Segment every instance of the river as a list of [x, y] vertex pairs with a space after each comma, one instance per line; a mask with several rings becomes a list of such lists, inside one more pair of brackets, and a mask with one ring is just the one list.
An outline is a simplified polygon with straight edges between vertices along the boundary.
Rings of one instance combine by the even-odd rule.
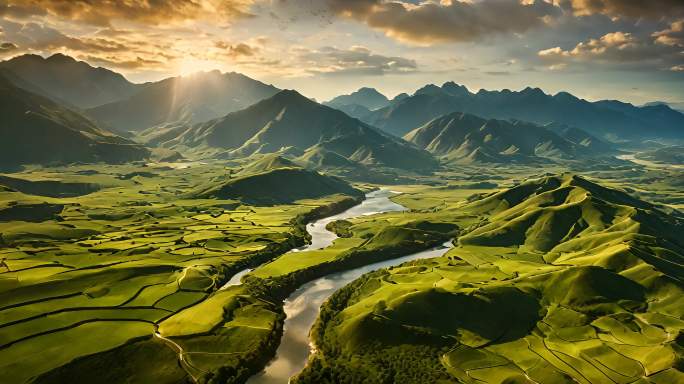
[[[336, 291], [364, 274], [375, 270], [400, 264], [412, 260], [437, 257], [442, 255], [449, 249], [450, 241], [442, 246], [393, 259], [371, 264], [358, 268], [325, 276], [302, 285], [284, 301], [284, 309], [286, 316], [282, 338], [273, 360], [259, 373], [250, 378], [246, 383], [253, 384], [283, 384], [288, 382], [290, 378], [300, 372], [305, 366], [311, 351], [309, 332], [318, 316], [320, 306]], [[293, 251], [294, 252], [324, 248], [332, 244], [337, 236], [324, 228], [327, 224], [336, 220], [394, 211], [404, 211], [406, 208], [389, 200], [394, 193], [385, 189], [369, 193], [362, 203], [336, 215], [321, 219], [307, 225], [307, 231], [312, 235], [311, 244]]]
[[633, 162], [633, 163], [647, 167], [665, 169], [684, 169], [684, 165], [678, 164], [674, 164], [660, 163], [647, 160], [639, 159], [633, 154], [626, 154], [624, 155], [615, 156], [619, 159]]

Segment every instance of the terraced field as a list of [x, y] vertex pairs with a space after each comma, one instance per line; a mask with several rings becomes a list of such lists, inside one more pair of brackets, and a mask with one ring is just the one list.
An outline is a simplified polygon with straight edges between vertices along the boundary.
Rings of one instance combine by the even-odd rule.
[[[298, 173], [288, 162], [272, 166], [293, 171], [275, 172], [268, 166], [224, 162], [42, 168], [30, 168], [0, 182], [0, 314], [0, 382], [84, 382], [177, 383], [182, 382], [241, 383], [262, 369], [276, 353], [285, 320], [283, 300], [299, 287], [319, 277], [424, 250], [457, 236], [456, 246], [443, 257], [415, 262], [366, 275], [336, 293], [324, 306], [313, 334], [319, 351], [296, 382], [502, 382], [669, 383], [681, 380], [682, 342], [682, 220], [678, 211], [678, 171], [618, 166], [582, 171], [601, 181], [599, 185], [580, 177], [551, 176], [519, 184], [536, 169], [515, 167], [498, 170], [497, 176], [474, 166], [417, 178], [414, 184], [390, 187], [399, 192], [391, 198], [411, 210], [324, 221], [338, 237], [304, 252], [285, 252], [306, 242], [305, 222], [354, 206], [360, 198], [345, 185], [308, 173], [301, 176], [321, 184], [323, 193], [297, 188], [283, 201], [242, 196], [245, 184], [268, 190], [279, 174]], [[205, 191], [239, 191], [233, 196]]]
[[[209, 352], [199, 355], [187, 353], [179, 369], [172, 340], [152, 337], [160, 332], [177, 336], [173, 326], [181, 322], [182, 334], [189, 334], [223, 312], [212, 307], [213, 303], [230, 294], [234, 308], [249, 312], [241, 327], [237, 319], [226, 329], [232, 349], [241, 353], [250, 349], [262, 353], [250, 342], [252, 334], [262, 332], [260, 324], [274, 317], [272, 312], [259, 313], [260, 303], [237, 297], [235, 288], [214, 292], [238, 270], [264, 262], [305, 241], [305, 233], [299, 223], [306, 217], [323, 213], [319, 208], [354, 204], [352, 197], [337, 195], [279, 206], [247, 206], [236, 200], [196, 199], [187, 194], [197, 184], [208, 183], [225, 175], [224, 167], [201, 166], [178, 170], [162, 167], [123, 166], [94, 169], [86, 167], [49, 172], [38, 170], [14, 176], [33, 188], [30, 195], [8, 186], [0, 195], [0, 215], [6, 215], [0, 225], [3, 245], [0, 254], [0, 382], [53, 382], [73, 378], [76, 371], [82, 377], [98, 377], [98, 382], [116, 382], [116, 376], [128, 375], [131, 382], [145, 382], [152, 374], [145, 366], [152, 365], [165, 372], [156, 382], [176, 382], [196, 375], [190, 368], [198, 360], [219, 358]], [[61, 180], [50, 184], [75, 183], [97, 186], [70, 197], [53, 197], [49, 187], [43, 194], [39, 188], [52, 179]], [[109, 360], [113, 354], [127, 354], [126, 361], [141, 361], [124, 365], [103, 376], [95, 368]], [[208, 316], [184, 319], [182, 309], [198, 305], [207, 309]], [[232, 340], [242, 340], [242, 346]]]

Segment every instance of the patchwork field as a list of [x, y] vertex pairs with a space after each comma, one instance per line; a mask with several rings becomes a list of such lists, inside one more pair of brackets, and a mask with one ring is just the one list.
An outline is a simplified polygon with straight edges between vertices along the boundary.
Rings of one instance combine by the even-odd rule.
[[[286, 253], [306, 242], [305, 222], [349, 208], [373, 185], [356, 184], [356, 191], [338, 179], [302, 173], [309, 186], [320, 183], [321, 189], [294, 188], [285, 199], [245, 197], [253, 187], [271, 194], [281, 174], [292, 176], [292, 164], [265, 157], [262, 162], [173, 163], [29, 169], [0, 178], [0, 352], [0, 381], [50, 383], [80, 380], [114, 383], [125, 377], [129, 383], [243, 382], [269, 362], [278, 345], [284, 321], [283, 299], [301, 285], [320, 276], [419, 251], [455, 238], [456, 247], [440, 258], [415, 262], [366, 275], [335, 294], [324, 306], [313, 334], [319, 352], [296, 381], [313, 383], [353, 381], [384, 382], [504, 382], [667, 383], [681, 381], [682, 236], [679, 171], [619, 164], [591, 169], [577, 167], [592, 180], [566, 175], [525, 181], [539, 170], [522, 167], [501, 168], [495, 173], [472, 166], [415, 178], [414, 183], [388, 186], [397, 193], [391, 198], [409, 210], [365, 216], [329, 223], [328, 228], [339, 236], [328, 248]], [[235, 274], [248, 268], [242, 284], [222, 287]]]
[[[350, 204], [352, 197], [337, 195], [285, 205], [267, 206], [248, 206], [237, 200], [195, 199], [190, 192], [198, 185], [206, 185], [226, 176], [225, 167], [198, 165], [182, 169], [165, 166], [113, 166], [98, 168], [85, 166], [66, 169], [35, 170], [13, 175], [0, 195], [1, 239], [0, 262], [0, 382], [23, 382], [37, 377], [37, 381], [54, 382], [54, 377], [73, 377], [74, 369], [82, 373], [84, 365], [93, 369], [112, 355], [127, 353], [127, 360], [141, 360], [170, 372], [167, 379], [173, 382], [196, 373], [189, 369], [196, 361], [217, 356], [188, 354], [179, 368], [173, 340], [152, 337], [158, 331], [174, 335], [174, 324], [181, 320], [183, 334], [191, 333], [214, 316], [222, 317], [222, 310], [212, 311], [212, 304], [227, 294], [236, 301], [234, 307], [248, 308], [252, 305], [230, 289], [214, 294], [236, 271], [264, 262], [305, 241], [305, 233], [299, 223], [322, 207]], [[273, 312], [260, 315], [257, 301], [243, 322], [245, 326], [225, 327], [228, 333], [236, 333], [249, 344], [251, 333], [259, 333], [261, 325]], [[145, 368], [132, 363], [110, 372], [112, 382], [119, 375], [128, 375], [132, 382], [144, 382], [153, 375]], [[182, 310], [199, 304], [210, 316], [183, 321]], [[242, 346], [230, 343], [238, 352]]]
[[568, 382], [593, 383], [672, 383], [684, 380], [680, 370], [684, 353], [681, 337], [684, 326], [682, 307], [684, 246], [684, 220], [617, 190], [608, 189], [580, 177], [569, 175], [536, 179], [471, 202], [465, 202], [448, 209], [480, 216], [483, 220], [460, 234], [456, 247], [441, 258], [411, 262], [399, 267], [368, 274], [336, 293], [324, 306], [313, 334], [318, 352], [296, 383], [347, 382], [392, 382], [413, 383], [436, 382], [492, 383], [513, 382], [545, 383]]

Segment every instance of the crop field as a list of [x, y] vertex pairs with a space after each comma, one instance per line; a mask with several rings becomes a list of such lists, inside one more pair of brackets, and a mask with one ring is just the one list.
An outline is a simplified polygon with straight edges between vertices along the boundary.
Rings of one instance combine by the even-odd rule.
[[[312, 334], [319, 351], [296, 382], [333, 382], [362, 379], [369, 382], [492, 382], [671, 383], [681, 380], [682, 348], [679, 339], [684, 326], [681, 310], [682, 253], [678, 171], [619, 167], [612, 170], [590, 170], [591, 181], [566, 175], [545, 177], [538, 182], [522, 182], [538, 170], [524, 167], [501, 168], [495, 176], [473, 166], [416, 178], [416, 184], [388, 186], [397, 193], [391, 198], [409, 211], [369, 215], [331, 223], [328, 228], [339, 236], [329, 248], [287, 253], [307, 240], [302, 223], [347, 208], [356, 196], [334, 194], [277, 204], [205, 195], [206, 188], [259, 174], [277, 175], [262, 167], [226, 162], [46, 168], [31, 168], [11, 175], [0, 192], [0, 382], [67, 382], [77, 375], [87, 381], [118, 382], [125, 376], [130, 383], [241, 382], [265, 366], [278, 346], [284, 320], [282, 300], [299, 285], [323, 275], [419, 251], [455, 238], [456, 247], [440, 258], [413, 262], [364, 276], [335, 294], [324, 306]], [[221, 288], [236, 272], [253, 267], [239, 285]], [[356, 187], [366, 191], [373, 185], [356, 183]], [[652, 235], [667, 232], [665, 241]]]
[[[184, 319], [184, 309], [195, 306], [223, 319], [222, 306], [237, 308], [233, 319], [214, 339], [190, 341], [185, 361], [190, 368], [216, 358], [190, 352], [197, 345], [211, 345], [222, 340], [250, 339], [274, 322], [276, 314], [260, 309], [258, 301], [251, 302], [230, 288], [211, 295], [238, 270], [261, 263], [304, 242], [304, 233], [296, 224], [297, 218], [317, 208], [339, 201], [342, 197], [335, 196], [278, 206], [247, 206], [236, 200], [196, 199], [191, 194], [196, 185], [210, 183], [227, 172], [224, 167], [200, 165], [183, 169], [160, 166], [78, 166], [67, 169], [33, 170], [11, 176], [25, 181], [0, 191], [1, 238], [0, 268], [0, 382], [24, 382], [64, 365], [92, 365], [104, 353], [140, 353], [136, 358], [147, 359], [146, 351], [164, 348], [173, 351], [174, 341], [152, 337], [157, 331], [172, 336], [200, 333], [212, 324], [212, 316]], [[177, 351], [157, 358], [163, 366], [176, 366]], [[187, 375], [184, 370], [172, 369], [171, 381]], [[135, 372], [130, 380], [145, 382], [145, 372]], [[254, 346], [231, 343], [237, 352]], [[60, 196], [59, 187], [67, 184], [68, 197]], [[53, 375], [64, 374], [65, 368], [44, 377], [47, 383]], [[182, 321], [181, 333], [174, 329]]]
[[462, 202], [445, 209], [482, 216], [484, 220], [460, 233], [456, 247], [440, 258], [412, 262], [387, 270], [370, 273], [339, 291], [324, 305], [313, 335], [319, 353], [295, 382], [304, 383], [358, 381], [420, 383], [425, 382], [634, 383], [672, 383], [684, 380], [679, 368], [684, 354], [680, 339], [684, 328], [682, 300], [684, 222], [663, 212], [668, 207], [656, 207], [628, 195], [573, 176], [540, 178], [471, 202]]

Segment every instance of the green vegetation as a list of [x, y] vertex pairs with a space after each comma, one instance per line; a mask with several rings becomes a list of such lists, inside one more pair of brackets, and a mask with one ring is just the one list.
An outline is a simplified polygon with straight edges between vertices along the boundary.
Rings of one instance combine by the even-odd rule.
[[318, 353], [296, 381], [302, 383], [368, 382], [372, 383], [479, 382], [532, 382], [629, 383], [639, 380], [645, 383], [679, 382], [684, 376], [680, 369], [684, 353], [681, 338], [684, 327], [681, 299], [683, 291], [684, 221], [651, 204], [575, 175], [538, 178], [475, 200], [459, 203], [437, 210], [444, 218], [455, 211], [478, 216], [477, 224], [463, 229], [456, 247], [441, 258], [411, 262], [395, 268], [370, 273], [334, 294], [323, 307], [313, 333]]
[[0, 168], [10, 169], [21, 164], [37, 164], [83, 162], [97, 162], [118, 163], [143, 159], [149, 155], [149, 149], [103, 130], [98, 127], [90, 120], [76, 112], [62, 106], [49, 99], [18, 87], [0, 74], [0, 114], [3, 118], [3, 122], [0, 126]]
[[680, 146], [670, 146], [668, 147], [660, 148], [648, 151], [642, 152], [636, 154], [636, 158], [638, 159], [667, 164], [684, 165], [684, 147]]
[[434, 168], [436, 163], [430, 154], [348, 116], [341, 112], [319, 104], [294, 91], [286, 90], [242, 110], [230, 113], [223, 117], [186, 128], [174, 127], [169, 128], [175, 133], [168, 135], [174, 139], [163, 142], [163, 146], [190, 153], [199, 158], [211, 156], [222, 158], [236, 159], [261, 154], [280, 152], [287, 147], [299, 155], [312, 147], [320, 148], [330, 151], [355, 163], [414, 171], [422, 171]]
[[[10, 185], [0, 191], [0, 359], [0, 382], [20, 383], [32, 380], [45, 383], [97, 378], [97, 382], [119, 382], [121, 377], [129, 377], [131, 382], [180, 382], [207, 375], [203, 370], [226, 375], [225, 366], [243, 369], [243, 376], [260, 368], [276, 344], [281, 315], [276, 308], [248, 295], [243, 287], [218, 290], [232, 275], [243, 268], [256, 266], [305, 242], [307, 235], [303, 230], [303, 222], [347, 208], [358, 200], [360, 192], [341, 181], [316, 174], [338, 189], [332, 196], [318, 190], [315, 198], [267, 207], [245, 205], [247, 201], [194, 197], [191, 192], [203, 186], [218, 184], [237, 169], [218, 165], [190, 165], [180, 170], [165, 166], [107, 166], [84, 165], [65, 168], [31, 168], [0, 180]], [[223, 355], [212, 352], [226, 341], [231, 348]], [[188, 316], [187, 307], [202, 311], [203, 316]], [[176, 345], [183, 345], [182, 363]], [[248, 197], [257, 194], [243, 189]], [[213, 329], [216, 322], [225, 326]], [[152, 336], [159, 331], [163, 338]]]
[[[448, 162], [469, 163], [534, 163], [547, 162], [553, 159], [572, 159], [611, 154], [611, 152], [594, 150], [594, 147], [562, 137], [547, 128], [519, 121], [487, 120], [469, 114], [457, 112], [436, 118], [423, 126], [415, 129], [404, 136], [407, 141], [411, 142]], [[588, 136], [585, 132], [583, 136]]]
[[361, 191], [354, 189], [341, 179], [298, 168], [278, 168], [262, 173], [240, 177], [209, 188], [198, 193], [197, 197], [229, 199], [237, 199], [255, 205], [271, 205], [289, 203], [305, 199], [319, 198], [327, 195], [344, 194], [351, 196], [362, 197]]

